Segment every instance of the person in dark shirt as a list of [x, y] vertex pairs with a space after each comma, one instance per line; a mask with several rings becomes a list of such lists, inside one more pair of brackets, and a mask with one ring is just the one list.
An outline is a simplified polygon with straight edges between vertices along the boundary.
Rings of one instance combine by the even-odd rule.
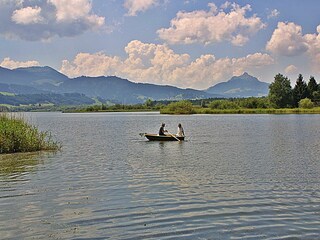
[[166, 134], [164, 133], [168, 131], [164, 129], [165, 125], [165, 123], [162, 123], [162, 124], [159, 130], [159, 135], [164, 135]]

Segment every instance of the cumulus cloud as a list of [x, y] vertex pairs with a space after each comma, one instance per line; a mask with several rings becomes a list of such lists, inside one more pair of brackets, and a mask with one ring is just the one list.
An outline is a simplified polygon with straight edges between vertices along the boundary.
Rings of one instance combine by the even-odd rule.
[[297, 67], [293, 65], [290, 65], [285, 68], [285, 73], [288, 74], [294, 74], [298, 73], [298, 68]]
[[273, 18], [277, 18], [280, 14], [280, 13], [277, 9], [273, 9], [269, 14], [267, 17], [269, 19]]
[[320, 24], [317, 28], [317, 33], [311, 34], [307, 34], [303, 35], [301, 26], [291, 22], [289, 23], [279, 22], [277, 27], [274, 31], [271, 37], [266, 46], [267, 50], [277, 55], [288, 56], [296, 56], [304, 54], [307, 54], [311, 60], [312, 65], [314, 69], [318, 72], [320, 71]]
[[37, 61], [33, 61], [35, 60], [30, 61], [26, 61], [24, 62], [11, 60], [10, 58], [4, 58], [2, 62], [1, 61], [0, 66], [5, 68], [12, 69], [18, 68], [21, 67], [25, 67], [38, 66], [41, 64]]
[[81, 20], [85, 22], [92, 27], [99, 27], [103, 25], [105, 20], [104, 17], [100, 17], [91, 13], [92, 8], [91, 3], [90, 1], [86, 0], [48, 0], [48, 2], [54, 5], [56, 9], [56, 18], [57, 22], [68, 22], [70, 23]]
[[63, 37], [70, 36], [75, 36], [91, 30], [105, 29], [105, 18], [94, 14], [92, 10], [91, 0], [48, 0], [42, 1], [24, 0], [13, 0], [11, 1], [0, 1], [0, 34], [3, 35], [7, 38], [13, 38], [31, 41], [48, 40], [55, 36]]
[[156, 5], [157, 3], [158, 5], [158, 0], [125, 0], [124, 5], [124, 6], [128, 11], [128, 15], [131, 16], [136, 16], [138, 12], [143, 12]]
[[90, 76], [113, 75], [125, 78], [137, 82], [147, 82], [149, 83], [173, 85], [186, 88], [190, 88], [205, 89], [220, 81], [229, 79], [232, 75], [239, 75], [246, 71], [255, 70], [274, 63], [273, 58], [267, 54], [257, 53], [248, 55], [242, 58], [225, 58], [217, 59], [214, 55], [210, 54], [202, 55], [194, 60], [187, 54], [179, 54], [175, 52], [165, 44], [158, 44], [144, 43], [135, 39], [126, 45], [125, 50], [127, 56], [124, 60], [118, 57], [110, 56], [104, 53], [79, 53], [73, 61], [63, 60], [60, 71], [69, 76], [74, 77], [83, 75]]
[[317, 33], [313, 34], [306, 34], [304, 37], [305, 40], [308, 46], [308, 52], [307, 52], [312, 62], [312, 67], [313, 65], [314, 70], [320, 73], [320, 25], [318, 25], [317, 28]]
[[41, 8], [37, 6], [33, 7], [28, 7], [19, 9], [14, 11], [12, 15], [12, 19], [15, 23], [20, 24], [26, 25], [31, 24], [35, 24], [40, 23], [44, 20], [43, 19], [40, 14], [41, 12]]
[[85, 76], [91, 76], [93, 77], [107, 75], [117, 75], [119, 70], [124, 63], [117, 57], [111, 57], [104, 54], [101, 52], [93, 54], [85, 53], [79, 53], [71, 63], [67, 60], [63, 60], [61, 69], [60, 70], [61, 72], [66, 74], [70, 77], [75, 77], [84, 75]]
[[191, 12], [178, 12], [175, 18], [171, 20], [171, 27], [159, 29], [157, 32], [160, 38], [171, 44], [183, 44], [202, 43], [207, 44], [228, 41], [237, 46], [243, 46], [249, 39], [249, 37], [253, 35], [266, 26], [255, 14], [250, 17], [246, 17], [247, 12], [251, 11], [251, 5], [246, 5], [243, 7], [235, 3], [227, 2], [221, 6], [220, 9], [213, 3], [208, 3], [209, 11], [200, 10]]
[[279, 55], [290, 56], [296, 56], [301, 54], [307, 51], [308, 47], [302, 34], [302, 27], [291, 22], [289, 23], [279, 22], [277, 28], [273, 33], [271, 37], [266, 46], [266, 49], [271, 52]]

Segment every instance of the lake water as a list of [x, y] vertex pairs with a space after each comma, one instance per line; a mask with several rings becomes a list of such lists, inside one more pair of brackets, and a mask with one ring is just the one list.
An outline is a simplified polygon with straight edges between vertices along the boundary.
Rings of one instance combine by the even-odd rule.
[[[26, 118], [43, 130], [50, 131], [63, 146], [62, 151], [57, 153], [44, 153], [5, 155], [0, 156], [0, 239], [202, 239], [319, 239], [320, 232], [320, 115], [195, 115], [181, 116], [161, 115], [157, 113], [98, 113], [74, 114], [52, 113], [24, 113]], [[150, 142], [138, 135], [142, 132], [156, 133], [163, 121], [170, 132], [176, 132], [177, 124], [181, 122], [188, 136], [186, 142]]]

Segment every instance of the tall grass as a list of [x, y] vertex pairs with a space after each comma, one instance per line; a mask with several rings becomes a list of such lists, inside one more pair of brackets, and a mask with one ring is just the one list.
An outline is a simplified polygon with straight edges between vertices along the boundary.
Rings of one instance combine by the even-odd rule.
[[42, 132], [38, 130], [35, 126], [31, 125], [25, 121], [22, 117], [20, 117], [3, 113], [0, 116], [0, 153], [30, 152], [38, 151], [43, 150], [57, 150], [61, 147], [57, 142], [53, 141], [51, 134], [48, 132]]

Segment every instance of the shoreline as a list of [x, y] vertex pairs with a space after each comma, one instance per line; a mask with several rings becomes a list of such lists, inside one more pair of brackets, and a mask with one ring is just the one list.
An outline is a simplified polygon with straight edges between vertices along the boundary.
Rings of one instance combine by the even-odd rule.
[[[124, 113], [145, 112], [165, 114], [172, 115], [193, 115], [202, 114], [206, 115], [213, 114], [220, 114], [218, 115], [227, 114], [254, 114], [252, 115], [259, 114], [320, 114], [320, 108], [308, 109], [301, 109], [297, 108], [293, 109], [240, 109], [214, 109], [202, 108], [200, 109], [193, 109], [193, 111], [189, 113], [182, 113], [172, 112], [164, 110], [143, 110], [139, 109], [135, 110], [111, 110], [89, 111], [23, 111], [19, 112], [50, 112], [73, 113]], [[11, 111], [5, 113], [9, 113], [19, 113], [17, 112]]]
[[[273, 108], [262, 108], [252, 109], [248, 108], [230, 109], [218, 109], [202, 108], [198, 108], [194, 107], [190, 112], [184, 114], [320, 114], [320, 107], [310, 108], [312, 109], [300, 108], [281, 108], [277, 109]], [[169, 109], [162, 109], [161, 111], [160, 109], [160, 114], [185, 115], [178, 112], [172, 111], [167, 110]]]

